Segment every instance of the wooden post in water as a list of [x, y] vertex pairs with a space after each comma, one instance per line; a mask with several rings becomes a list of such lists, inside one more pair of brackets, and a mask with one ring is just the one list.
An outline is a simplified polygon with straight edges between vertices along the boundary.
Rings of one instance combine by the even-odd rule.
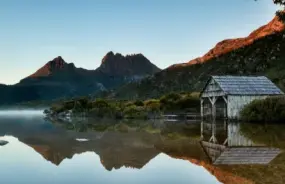
[[215, 105], [217, 98], [215, 96], [211, 98], [209, 98], [209, 99], [212, 105], [212, 109], [211, 107], [212, 113], [212, 135], [209, 141], [210, 142], [212, 141], [214, 144], [215, 142], [216, 144], [217, 140], [215, 136], [216, 132], [216, 103]]
[[201, 121], [201, 140], [205, 139], [204, 138], [203, 134], [204, 132], [203, 133], [204, 127], [203, 128], [204, 124], [203, 119]]
[[203, 102], [204, 102], [203, 98], [200, 98], [200, 105], [201, 111], [200, 109], [201, 115], [201, 119], [203, 120], [204, 113], [204, 109]]

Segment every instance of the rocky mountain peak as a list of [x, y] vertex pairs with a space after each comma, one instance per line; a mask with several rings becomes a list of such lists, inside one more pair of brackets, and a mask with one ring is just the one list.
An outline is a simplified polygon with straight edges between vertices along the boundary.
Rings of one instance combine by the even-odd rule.
[[116, 55], [111, 51], [109, 52], [103, 57], [102, 62], [103, 63], [106, 61], [110, 60], [110, 58], [112, 58]]
[[109, 75], [120, 76], [139, 75], [152, 74], [157, 72], [161, 70], [160, 69], [150, 62], [146, 57], [141, 54], [134, 54], [123, 56], [122, 54], [118, 53], [114, 54], [111, 50], [103, 57], [101, 65], [97, 70], [101, 72]]
[[64, 68], [67, 64], [61, 56], [59, 56], [57, 57], [52, 60], [48, 62], [42, 67], [33, 74], [29, 76], [31, 78], [47, 76], [49, 75], [55, 71], [59, 70]]

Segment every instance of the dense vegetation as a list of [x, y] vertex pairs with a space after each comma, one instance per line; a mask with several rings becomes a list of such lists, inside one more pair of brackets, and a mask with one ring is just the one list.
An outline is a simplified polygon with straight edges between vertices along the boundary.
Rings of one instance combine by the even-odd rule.
[[257, 122], [285, 122], [285, 96], [280, 96], [282, 97], [269, 97], [263, 100], [256, 100], [252, 102], [246, 106], [244, 108], [241, 112], [241, 116], [244, 121]]
[[285, 90], [285, 41], [285, 32], [280, 32], [275, 34], [269, 35], [257, 40], [252, 44], [212, 59], [206, 62], [193, 65], [189, 65], [180, 67], [169, 68], [158, 73], [139, 82], [125, 85], [118, 89], [113, 95], [118, 98], [130, 99], [137, 98], [147, 99], [148, 98], [155, 98], [170, 91], [174, 92], [191, 91], [201, 91], [210, 75], [264, 75], [268, 77], [283, 90]]
[[71, 100], [53, 104], [50, 109], [45, 111], [45, 113], [53, 115], [63, 115], [72, 110], [72, 114], [77, 115], [89, 116], [103, 118], [105, 117], [110, 118], [126, 118], [130, 119], [135, 118], [139, 118], [143, 119], [148, 118], [159, 118], [163, 112], [167, 112], [171, 113], [172, 112], [189, 112], [187, 111], [195, 112], [199, 111], [199, 107], [200, 103], [199, 98], [197, 93], [172, 93], [165, 95], [158, 99], [152, 99], [143, 101], [139, 100], [129, 101], [121, 100], [93, 99], [87, 97], [79, 98]]

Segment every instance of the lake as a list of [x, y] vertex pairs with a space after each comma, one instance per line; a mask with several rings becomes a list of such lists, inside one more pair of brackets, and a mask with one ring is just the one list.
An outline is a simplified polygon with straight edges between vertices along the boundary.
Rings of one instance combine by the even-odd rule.
[[[68, 122], [60, 120], [48, 120], [44, 118], [41, 112], [12, 112], [0, 113], [0, 140], [9, 141], [6, 145], [0, 146], [0, 169], [1, 183], [17, 184], [21, 183], [38, 184], [47, 184], [54, 183], [58, 184], [75, 183], [89, 184], [100, 183], [108, 184], [115, 183], [131, 183], [145, 184], [155, 183], [176, 184], [201, 183], [205, 184], [226, 183], [285, 183], [285, 157], [282, 151], [285, 147], [285, 125], [259, 125], [244, 123], [239, 124], [226, 122], [188, 122], [144, 121], [139, 120], [129, 121], [98, 120], [92, 119], [78, 119]], [[225, 153], [229, 147], [236, 147], [240, 149], [257, 149], [254, 154], [263, 154], [256, 159], [248, 160], [251, 164], [242, 162], [243, 157], [237, 161], [234, 157], [226, 156], [230, 152]], [[270, 164], [263, 164], [253, 163], [263, 161]], [[257, 151], [261, 148], [263, 149], [262, 153]]]

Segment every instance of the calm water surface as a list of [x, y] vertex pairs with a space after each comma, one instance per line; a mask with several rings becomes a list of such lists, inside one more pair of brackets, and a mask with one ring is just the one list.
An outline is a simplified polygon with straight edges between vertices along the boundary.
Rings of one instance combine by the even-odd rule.
[[67, 122], [56, 120], [45, 120], [41, 114], [31, 114], [19, 113], [11, 116], [0, 114], [0, 140], [7, 140], [8, 144], [0, 147], [0, 169], [1, 183], [14, 184], [23, 183], [36, 184], [40, 183], [45, 184], [54, 183], [58, 184], [73, 183], [91, 184], [98, 183], [121, 183], [128, 184], [137, 183], [141, 184], [148, 183], [184, 184], [193, 183], [213, 184], [218, 183], [285, 183], [285, 159], [282, 151], [269, 165], [214, 165], [208, 152], [201, 144], [201, 139], [208, 142], [214, 134], [216, 140], [215, 144], [222, 144], [227, 140], [226, 145], [253, 146], [259, 146], [284, 149], [285, 143], [284, 126], [278, 125], [263, 126], [248, 124], [215, 123], [195, 122], [133, 121], [124, 121], [116, 122], [108, 120], [76, 120], [72, 122]]

